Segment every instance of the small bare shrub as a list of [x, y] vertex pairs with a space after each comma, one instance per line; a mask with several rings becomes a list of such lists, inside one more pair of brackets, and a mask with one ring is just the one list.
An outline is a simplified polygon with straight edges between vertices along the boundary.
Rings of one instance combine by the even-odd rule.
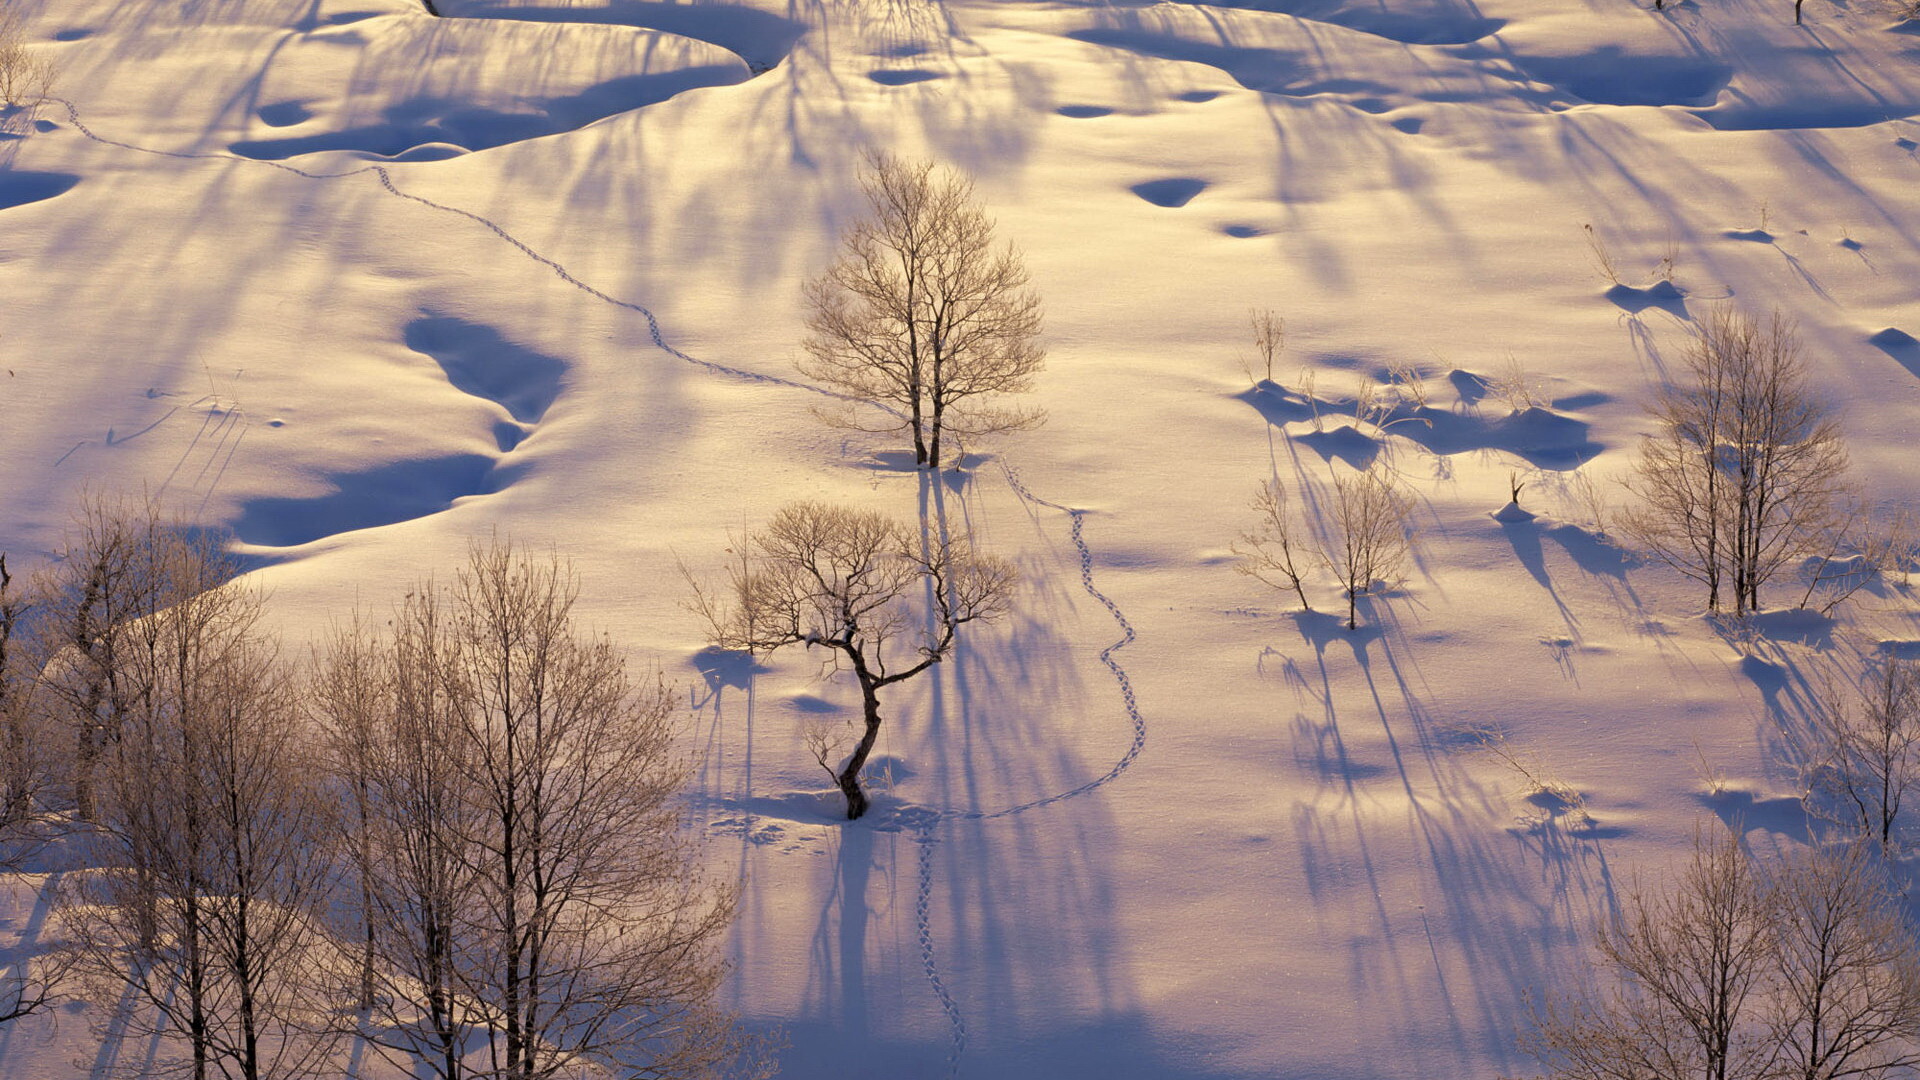
[[1402, 360], [1390, 363], [1388, 368], [1389, 378], [1402, 400], [1411, 402], [1415, 408], [1425, 408], [1428, 404], [1428, 396], [1424, 376], [1419, 366], [1409, 361]]
[[1618, 273], [1608, 248], [1591, 223], [1584, 223], [1582, 227], [1585, 239], [1596, 269], [1606, 281], [1614, 285], [1620, 284]]
[[1411, 497], [1387, 475], [1371, 469], [1363, 473], [1334, 477], [1334, 516], [1323, 555], [1339, 582], [1348, 601], [1348, 629], [1357, 628], [1357, 596], [1373, 591], [1377, 583], [1397, 581], [1411, 553], [1410, 528], [1413, 505]]
[[1474, 749], [1513, 771], [1525, 783], [1524, 796], [1554, 803], [1575, 827], [1590, 828], [1594, 822], [1578, 789], [1563, 780], [1551, 766], [1537, 753], [1515, 747], [1504, 729], [1494, 724], [1468, 730], [1463, 733], [1466, 740]]
[[0, 104], [12, 107], [30, 107], [38, 104], [51, 93], [55, 72], [51, 61], [30, 50], [24, 42], [24, 33], [19, 16], [0, 11]]
[[1299, 526], [1284, 488], [1276, 478], [1261, 486], [1250, 506], [1259, 514], [1259, 524], [1233, 545], [1234, 552], [1242, 558], [1237, 570], [1280, 590], [1294, 592], [1304, 610], [1314, 610], [1304, 591], [1301, 559], [1309, 544], [1298, 535]]
[[1302, 368], [1299, 380], [1299, 392], [1310, 411], [1313, 431], [1317, 434], [1324, 431], [1324, 423], [1320, 410], [1320, 402], [1317, 396], [1316, 375], [1312, 368]]
[[1516, 414], [1538, 406], [1542, 403], [1544, 396], [1533, 377], [1518, 358], [1509, 351], [1498, 373], [1486, 380], [1489, 394], [1499, 399], [1507, 405], [1510, 413]]
[[[1273, 379], [1274, 362], [1284, 348], [1285, 338], [1285, 321], [1270, 309], [1261, 308], [1250, 311], [1250, 321], [1256, 358], [1263, 366], [1265, 381], [1271, 383]], [[1251, 368], [1248, 369], [1251, 382]]]

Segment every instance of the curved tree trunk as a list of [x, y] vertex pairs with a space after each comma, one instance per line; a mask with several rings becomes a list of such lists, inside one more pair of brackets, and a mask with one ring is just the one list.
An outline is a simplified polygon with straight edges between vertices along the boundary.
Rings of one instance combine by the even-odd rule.
[[861, 739], [853, 753], [837, 776], [839, 786], [847, 800], [847, 820], [857, 820], [868, 810], [869, 802], [860, 785], [859, 776], [873, 749], [881, 723], [877, 690], [863, 681], [862, 689], [865, 719], [865, 728]]

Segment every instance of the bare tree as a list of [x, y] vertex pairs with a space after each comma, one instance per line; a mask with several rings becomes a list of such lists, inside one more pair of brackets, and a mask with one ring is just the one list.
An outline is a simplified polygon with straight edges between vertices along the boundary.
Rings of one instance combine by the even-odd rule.
[[1259, 525], [1244, 534], [1232, 547], [1241, 560], [1235, 569], [1278, 590], [1295, 592], [1304, 610], [1313, 610], [1304, 590], [1301, 562], [1309, 546], [1299, 535], [1299, 525], [1284, 487], [1277, 478], [1262, 485], [1250, 505], [1259, 515]]
[[[4, 554], [0, 554], [0, 872], [14, 874], [59, 828], [47, 799], [53, 772], [47, 735], [37, 695], [39, 666], [25, 622], [34, 605], [32, 594], [17, 588]], [[26, 955], [29, 943], [23, 942], [8, 974], [0, 975], [0, 1024], [46, 1009], [58, 1001], [69, 965], [62, 954]]]
[[[971, 621], [995, 619], [1005, 611], [1015, 578], [1005, 561], [976, 553], [963, 538], [940, 538], [926, 555], [905, 528], [885, 515], [813, 502], [787, 504], [741, 548], [724, 595], [712, 595], [695, 584], [694, 608], [707, 619], [714, 646], [763, 654], [796, 644], [826, 650], [853, 671], [862, 696], [864, 729], [856, 748], [833, 775], [846, 798], [848, 819], [859, 819], [869, 806], [859, 779], [881, 728], [880, 690], [915, 676], [947, 658], [956, 646], [958, 627]], [[910, 599], [918, 592], [928, 598], [930, 610], [916, 611]]]
[[330, 776], [347, 812], [338, 819], [358, 910], [346, 914], [345, 937], [357, 941], [360, 957], [355, 998], [368, 1021], [361, 1034], [376, 1047], [444, 1080], [459, 1080], [468, 1074], [465, 1060], [468, 1041], [480, 1019], [456, 980], [455, 960], [470, 944], [462, 914], [474, 903], [472, 863], [464, 849], [471, 806], [466, 790], [465, 746], [447, 701], [449, 668], [439, 589], [412, 590], [393, 614], [391, 638], [378, 637], [359, 619], [330, 638], [310, 683], [311, 703], [326, 737]]
[[1920, 1056], [1920, 948], [1904, 920], [1882, 864], [1871, 857], [1868, 845], [1857, 844], [1800, 855], [1779, 869], [1765, 896], [1773, 937], [1773, 991], [1768, 1012], [1767, 1041], [1779, 1051], [1767, 1074], [1769, 1080], [1870, 1080], [1909, 1075]]
[[1863, 837], [1872, 837], [1889, 856], [1897, 851], [1899, 825], [1908, 793], [1920, 779], [1920, 671], [1913, 662], [1888, 655], [1867, 675], [1854, 703], [1830, 687], [1814, 712], [1816, 744], [1808, 786], [1809, 808]]
[[95, 820], [95, 772], [102, 755], [112, 752], [135, 710], [149, 706], [154, 689], [148, 682], [164, 667], [159, 655], [161, 623], [153, 617], [211, 584], [209, 572], [232, 572], [232, 565], [203, 541], [187, 544], [188, 530], [168, 523], [150, 502], [99, 496], [87, 501], [75, 519], [74, 529], [39, 589], [47, 601], [41, 619], [55, 640], [48, 644], [43, 686], [52, 718], [71, 732], [71, 798], [80, 819]]
[[[664, 685], [634, 686], [612, 641], [579, 633], [571, 616], [578, 581], [558, 558], [536, 559], [500, 543], [476, 549], [452, 587], [416, 589], [397, 616], [391, 641], [375, 640], [362, 629], [335, 636], [321, 668], [319, 700], [351, 809], [350, 858], [365, 876], [358, 928], [372, 957], [360, 975], [379, 984], [370, 996], [390, 1023], [375, 1039], [447, 1080], [474, 1075], [530, 1080], [569, 1074], [588, 1063], [632, 1076], [689, 1077], [752, 1055], [752, 1050], [713, 1000], [725, 966], [714, 953], [732, 916], [732, 895], [700, 878], [672, 802], [687, 773], [672, 751], [674, 706]], [[474, 1036], [484, 1039], [485, 1064], [468, 1061]]]
[[[1256, 358], [1262, 363], [1265, 382], [1272, 383], [1274, 362], [1285, 347], [1285, 320], [1270, 309], [1251, 309], [1249, 318]], [[1256, 381], [1251, 377], [1252, 370], [1249, 366], [1250, 381]]]
[[1837, 424], [1809, 387], [1805, 360], [1791, 324], [1776, 312], [1765, 324], [1737, 310], [1720, 307], [1703, 321], [1687, 352], [1688, 385], [1663, 389], [1653, 410], [1660, 430], [1645, 440], [1640, 461], [1628, 485], [1642, 504], [1620, 518], [1626, 532], [1667, 564], [1707, 586], [1709, 609], [1720, 611], [1725, 591], [1731, 591], [1736, 616], [1759, 609], [1761, 588], [1794, 560], [1819, 552], [1837, 524], [1835, 510], [1847, 464]]
[[838, 259], [804, 289], [809, 311], [804, 372], [853, 400], [877, 405], [893, 418], [881, 430], [907, 430], [919, 466], [938, 469], [943, 461], [943, 440], [1030, 428], [1045, 419], [1040, 410], [998, 404], [1001, 396], [1029, 391], [1046, 355], [1038, 341], [1043, 311], [1017, 250], [993, 244], [993, 223], [974, 198], [970, 179], [931, 163], [878, 155], [870, 158], [862, 183], [871, 214], [844, 235]]
[[324, 1005], [316, 998], [326, 945], [317, 918], [329, 876], [324, 818], [290, 685], [272, 642], [258, 628], [260, 598], [238, 582], [211, 542], [157, 530], [137, 560], [165, 581], [172, 603], [124, 627], [130, 646], [117, 652], [119, 684], [136, 688], [97, 767], [96, 869], [72, 877], [61, 904], [69, 948], [103, 1001], [130, 994], [139, 1007], [119, 1014], [128, 1031], [184, 1044], [185, 1056], [171, 1066], [200, 1080], [216, 1073], [239, 1080], [313, 1075], [327, 1067], [331, 1043], [317, 1034]]
[[1323, 554], [1348, 600], [1348, 629], [1357, 628], [1357, 597], [1371, 591], [1378, 582], [1395, 580], [1403, 571], [1411, 552], [1409, 532], [1413, 500], [1389, 477], [1373, 469], [1361, 473], [1334, 477], [1334, 512]]
[[1634, 885], [1611, 918], [1596, 927], [1594, 943], [1601, 986], [1552, 1001], [1536, 1011], [1520, 1045], [1545, 1066], [1553, 1080], [1670, 1080], [1681, 1077], [1730, 1080], [1760, 1076], [1770, 1056], [1763, 1039], [1756, 1038], [1772, 945], [1759, 882], [1737, 836], [1730, 833], [1710, 840], [1696, 835], [1693, 858], [1669, 891]]
[[37, 55], [26, 46], [20, 17], [10, 12], [0, 12], [0, 105], [12, 107], [31, 107], [40, 103], [51, 92], [55, 69], [50, 60]]
[[34, 693], [37, 688], [39, 664], [29, 656], [25, 619], [34, 605], [16, 586], [4, 553], [0, 553], [0, 866], [13, 864], [21, 846], [37, 840], [42, 797], [48, 781], [42, 732], [37, 729]]

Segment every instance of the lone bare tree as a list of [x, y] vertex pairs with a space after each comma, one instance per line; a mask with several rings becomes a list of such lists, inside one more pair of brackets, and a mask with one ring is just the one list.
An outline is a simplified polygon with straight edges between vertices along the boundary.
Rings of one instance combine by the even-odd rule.
[[1357, 597], [1372, 591], [1377, 583], [1399, 577], [1412, 551], [1409, 533], [1413, 503], [1408, 494], [1386, 475], [1373, 469], [1360, 473], [1334, 477], [1334, 513], [1324, 554], [1348, 601], [1347, 627], [1357, 628]]
[[[417, 588], [397, 612], [390, 640], [375, 639], [362, 627], [336, 636], [322, 662], [317, 701], [329, 729], [340, 785], [350, 806], [349, 860], [365, 879], [356, 893], [368, 909], [352, 922], [362, 945], [361, 996], [388, 1014], [380, 1043], [445, 1080], [477, 1075], [526, 1080], [571, 1075], [586, 1062], [632, 1076], [690, 1077], [734, 1062], [751, 1049], [714, 1001], [725, 966], [715, 954], [733, 911], [732, 894], [702, 879], [672, 803], [687, 773], [672, 749], [674, 708], [663, 684], [634, 685], [613, 642], [578, 631], [571, 613], [579, 582], [558, 557], [536, 558], [497, 542], [475, 548], [452, 586]], [[465, 1058], [473, 1036], [484, 1036], [487, 1065], [475, 1069]]]
[[1029, 391], [1046, 355], [1038, 340], [1042, 318], [1041, 303], [1017, 250], [993, 243], [993, 223], [974, 198], [970, 179], [929, 162], [877, 155], [870, 158], [862, 183], [871, 214], [844, 235], [838, 259], [804, 289], [809, 310], [804, 371], [852, 400], [875, 405], [894, 419], [877, 430], [906, 430], [910, 436], [917, 466], [936, 469], [942, 465], [944, 440], [1029, 428], [1045, 419], [1040, 410], [999, 404], [1001, 396]]
[[1641, 459], [1627, 485], [1642, 504], [1622, 516], [1624, 531], [1664, 562], [1707, 587], [1709, 609], [1719, 611], [1729, 591], [1736, 616], [1759, 610], [1761, 588], [1792, 562], [1820, 551], [1838, 523], [1834, 507], [1843, 490], [1847, 459], [1836, 422], [1808, 384], [1806, 363], [1792, 325], [1777, 313], [1764, 322], [1731, 308], [1718, 308], [1703, 320], [1686, 354], [1687, 385], [1662, 389], [1653, 410], [1660, 429], [1644, 441]]
[[[938, 539], [926, 554], [904, 526], [880, 514], [814, 502], [798, 502], [783, 507], [762, 530], [748, 537], [723, 595], [714, 595], [695, 585], [694, 608], [708, 620], [713, 645], [762, 655], [795, 644], [826, 649], [853, 671], [862, 696], [864, 729], [856, 748], [837, 770], [822, 757], [847, 800], [848, 819], [859, 819], [870, 805], [859, 780], [882, 725], [880, 690], [918, 675], [952, 654], [960, 625], [1004, 614], [1014, 581], [1013, 569], [1002, 560], [976, 553], [964, 539]], [[931, 610], [917, 611], [911, 601], [916, 593], [927, 597]]]

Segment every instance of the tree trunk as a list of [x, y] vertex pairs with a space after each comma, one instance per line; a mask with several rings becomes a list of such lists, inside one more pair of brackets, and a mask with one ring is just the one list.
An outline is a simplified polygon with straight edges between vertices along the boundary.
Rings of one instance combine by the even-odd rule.
[[859, 783], [859, 776], [873, 749], [881, 723], [877, 690], [864, 679], [862, 687], [865, 717], [864, 733], [854, 752], [838, 775], [838, 783], [847, 800], [847, 820], [857, 820], [869, 809], [869, 802]]

